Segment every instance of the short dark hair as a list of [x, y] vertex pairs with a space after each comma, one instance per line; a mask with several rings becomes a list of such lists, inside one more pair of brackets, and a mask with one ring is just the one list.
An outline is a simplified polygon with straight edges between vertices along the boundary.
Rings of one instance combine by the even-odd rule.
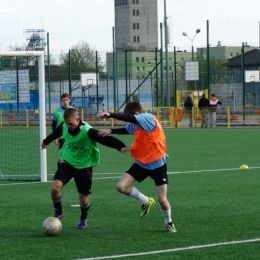
[[72, 117], [78, 117], [78, 113], [76, 109], [74, 108], [67, 108], [64, 112], [63, 116], [64, 120], [67, 120]]
[[143, 111], [142, 112], [142, 107], [139, 102], [133, 101], [132, 102], [128, 102], [124, 109], [124, 113], [127, 114], [133, 115], [137, 112], [142, 113]]
[[70, 95], [67, 93], [63, 93], [61, 96], [61, 100], [64, 98], [66, 98], [70, 99]]

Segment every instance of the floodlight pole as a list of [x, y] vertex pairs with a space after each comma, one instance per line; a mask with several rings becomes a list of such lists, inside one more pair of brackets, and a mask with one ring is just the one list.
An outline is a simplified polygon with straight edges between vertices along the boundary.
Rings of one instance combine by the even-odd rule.
[[[192, 39], [188, 36], [186, 32], [183, 32], [182, 35], [185, 36], [191, 40], [191, 44], [192, 56], [192, 62], [194, 62], [194, 51], [193, 42], [196, 36], [200, 31], [200, 29], [197, 29], [195, 34], [193, 38]], [[196, 90], [196, 79], [194, 82], [194, 90]]]
[[51, 77], [50, 73], [51, 75], [50, 66], [50, 53], [49, 38], [49, 33], [47, 33], [47, 52], [48, 68], [48, 97], [49, 109], [49, 113], [51, 113], [51, 86], [50, 88], [51, 84], [50, 84], [51, 82]]
[[164, 21], [165, 37], [165, 52], [166, 68], [166, 85], [167, 101], [167, 105], [169, 108], [170, 104], [170, 99], [169, 82], [169, 73], [168, 56], [168, 29], [167, 22], [166, 5], [166, 0], [164, 0]]
[[191, 44], [192, 56], [192, 61], [194, 61], [194, 51], [193, 42], [196, 36], [200, 31], [200, 29], [197, 29], [195, 34], [192, 40], [189, 36], [188, 36], [186, 32], [181, 33], [184, 35], [182, 36], [185, 36], [191, 40]]

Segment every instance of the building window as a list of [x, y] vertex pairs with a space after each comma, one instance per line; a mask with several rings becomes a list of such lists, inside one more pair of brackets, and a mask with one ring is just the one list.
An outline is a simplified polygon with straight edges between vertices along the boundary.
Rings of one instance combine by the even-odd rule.
[[139, 10], [136, 10], [136, 16], [139, 16]]
[[136, 36], [133, 36], [133, 41], [136, 42]]
[[141, 69], [138, 67], [137, 66], [136, 71], [139, 71]]
[[233, 56], [233, 53], [230, 53], [230, 58], [234, 57]]
[[135, 4], [135, 0], [133, 0], [133, 4]]
[[151, 65], [151, 62], [148, 62], [148, 65]]
[[133, 16], [135, 16], [135, 10], [133, 10]]
[[141, 59], [142, 62], [145, 62], [145, 58], [143, 56]]
[[172, 67], [169, 67], [169, 71], [172, 71]]
[[144, 72], [145, 71], [145, 67], [142, 67], [142, 71]]
[[137, 24], [133, 23], [133, 30], [137, 29], [136, 28], [135, 24], [136, 25]]
[[139, 0], [136, 0], [136, 4], [139, 4]]
[[116, 6], [123, 5], [127, 5], [127, 0], [116, 0], [115, 3]]
[[181, 61], [182, 62], [184, 62], [184, 58], [182, 56]]
[[137, 36], [137, 42], [140, 42], [140, 38], [141, 37]]
[[136, 29], [140, 30], [139, 29], [139, 23], [136, 23]]
[[172, 58], [170, 56], [169, 61], [170, 62], [172, 62]]
[[139, 57], [136, 57], [136, 62], [139, 62]]

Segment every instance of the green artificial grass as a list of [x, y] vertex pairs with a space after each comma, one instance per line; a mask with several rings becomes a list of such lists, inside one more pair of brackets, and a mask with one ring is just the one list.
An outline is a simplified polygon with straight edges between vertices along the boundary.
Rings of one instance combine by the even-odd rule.
[[[90, 197], [91, 205], [88, 217], [88, 229], [78, 231], [77, 226], [80, 214], [80, 208], [71, 206], [79, 203], [74, 181], [69, 182], [62, 190], [64, 217], [62, 221], [63, 229], [57, 237], [47, 237], [43, 232], [41, 226], [44, 219], [53, 215], [53, 208], [50, 196], [51, 183], [0, 182], [1, 195], [0, 206], [1, 217], [0, 226], [0, 237], [1, 243], [0, 260], [15, 259], [21, 260], [34, 259], [42, 260], [53, 259], [128, 259], [196, 259], [201, 260], [216, 259], [258, 259], [260, 253], [259, 218], [260, 206], [258, 144], [259, 129], [165, 129], [169, 158], [167, 163], [169, 175], [168, 198], [171, 204], [173, 221], [178, 231], [173, 234], [167, 234], [157, 198], [156, 189], [152, 180], [148, 179], [143, 182], [134, 185], [143, 193], [156, 199], [156, 203], [151, 212], [145, 219], [140, 219], [141, 209], [140, 202], [118, 193], [115, 189], [116, 182], [133, 161], [128, 154], [123, 154], [109, 148], [99, 145], [101, 153], [101, 164], [94, 169], [92, 193]], [[57, 148], [52, 143], [47, 149], [48, 165], [48, 180], [50, 181], [56, 169]], [[131, 136], [117, 136], [129, 146], [133, 140]], [[238, 169], [241, 164], [248, 164], [249, 170]]]

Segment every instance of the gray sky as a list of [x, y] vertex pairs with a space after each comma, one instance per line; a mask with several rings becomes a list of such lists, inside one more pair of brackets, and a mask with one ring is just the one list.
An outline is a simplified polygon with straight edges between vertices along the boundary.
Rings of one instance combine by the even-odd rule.
[[[51, 53], [58, 56], [61, 50], [66, 51], [80, 40], [84, 40], [88, 42], [90, 46], [105, 55], [105, 51], [112, 51], [112, 28], [114, 25], [114, 0], [0, 0], [0, 37], [1, 51], [5, 51], [9, 50], [8, 46], [17, 44], [19, 45], [26, 44], [26, 39], [23, 33], [24, 29], [43, 29], [50, 34], [50, 45]], [[177, 0], [179, 1], [170, 0], [166, 1], [168, 21], [171, 25], [172, 35], [172, 44], [169, 48], [170, 52], [175, 45], [177, 49], [190, 51], [191, 42], [187, 37], [181, 36], [184, 30], [192, 39], [198, 27], [201, 31], [193, 41], [194, 47], [206, 47], [206, 21], [210, 20], [210, 40], [211, 46], [216, 46], [218, 41], [221, 41], [222, 45], [241, 45], [243, 41], [251, 45], [259, 46], [259, 42], [260, 0]], [[164, 8], [164, 0], [158, 0], [158, 23], [163, 22]]]

